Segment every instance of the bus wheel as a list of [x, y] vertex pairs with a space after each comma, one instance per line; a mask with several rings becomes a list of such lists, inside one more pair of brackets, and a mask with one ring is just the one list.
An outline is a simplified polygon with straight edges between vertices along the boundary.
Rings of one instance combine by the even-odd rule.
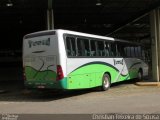
[[110, 81], [110, 76], [108, 74], [104, 74], [102, 80], [102, 89], [100, 90], [104, 91], [108, 90], [110, 87], [111, 82]]
[[138, 78], [137, 76], [138, 80], [138, 81], [142, 81], [143, 77], [142, 71], [140, 69], [138, 72]]

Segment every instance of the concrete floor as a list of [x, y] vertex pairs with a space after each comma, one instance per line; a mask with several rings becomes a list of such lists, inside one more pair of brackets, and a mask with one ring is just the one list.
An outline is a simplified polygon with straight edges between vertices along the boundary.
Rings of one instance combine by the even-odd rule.
[[156, 86], [138, 86], [134, 85], [134, 82], [128, 82], [124, 83], [116, 84], [113, 85], [110, 90], [104, 92], [100, 92], [96, 89], [84, 90], [73, 91], [59, 92], [51, 92], [47, 93], [35, 92], [29, 92], [24, 90], [23, 83], [22, 81], [17, 83], [13, 81], [8, 84], [9, 83], [4, 83], [0, 85], [1, 89], [5, 89], [7, 91], [5, 92], [0, 94], [0, 113], [4, 113], [27, 114], [72, 114], [72, 113], [76, 114], [80, 114], [84, 113], [85, 114], [90, 113], [88, 114], [97, 113], [139, 113], [137, 114], [144, 113], [160, 113], [160, 87]]

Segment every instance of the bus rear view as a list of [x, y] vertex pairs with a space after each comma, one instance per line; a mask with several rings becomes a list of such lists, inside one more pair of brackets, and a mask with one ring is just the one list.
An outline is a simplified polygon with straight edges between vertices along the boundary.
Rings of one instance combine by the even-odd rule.
[[55, 30], [45, 31], [29, 34], [24, 37], [23, 46], [23, 62], [24, 72], [25, 84], [27, 88], [44, 89], [64, 89], [69, 90], [90, 88], [99, 87], [103, 90], [108, 90], [111, 84], [117, 82], [124, 81], [136, 78], [140, 80], [144, 77], [148, 75], [148, 65], [141, 59], [143, 56], [143, 52], [142, 45], [138, 43], [134, 43], [122, 40], [101, 36], [83, 33], [72, 31], [57, 29], [59, 30]]
[[28, 88], [35, 88], [44, 89], [59, 88], [61, 85], [62, 84], [58, 82], [63, 79], [63, 73], [61, 65], [59, 65], [60, 63], [58, 62], [59, 58], [58, 53], [58, 38], [55, 31], [47, 31], [45, 32], [40, 32], [29, 34], [24, 37], [23, 44], [23, 66], [24, 72], [25, 86]]

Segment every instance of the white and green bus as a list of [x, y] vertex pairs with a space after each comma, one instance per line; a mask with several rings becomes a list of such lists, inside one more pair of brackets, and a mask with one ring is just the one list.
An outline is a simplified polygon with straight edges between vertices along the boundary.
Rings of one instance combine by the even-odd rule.
[[57, 30], [41, 31], [25, 35], [23, 42], [23, 63], [24, 71], [25, 85], [27, 88], [46, 89], [63, 89], [67, 90], [76, 89], [80, 89], [98, 87], [98, 86], [102, 88], [102, 90], [107, 90], [112, 83], [128, 80], [135, 78], [143, 79], [142, 78], [148, 75], [148, 65], [141, 59], [144, 55], [144, 51], [141, 44], [134, 43], [108, 37], [101, 36], [83, 33], [59, 29]]

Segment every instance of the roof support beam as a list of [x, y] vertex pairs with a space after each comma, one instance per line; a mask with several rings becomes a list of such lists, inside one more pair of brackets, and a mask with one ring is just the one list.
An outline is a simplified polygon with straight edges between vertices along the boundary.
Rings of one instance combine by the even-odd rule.
[[160, 33], [159, 35], [160, 31], [160, 8], [158, 8], [156, 9], [152, 11], [151, 10], [150, 17], [151, 31], [151, 35], [152, 45], [151, 43], [152, 51], [152, 74], [153, 80], [159, 82], [160, 80], [160, 51], [159, 53], [160, 49]]
[[130, 24], [139, 20], [145, 16], [149, 14], [149, 12], [155, 9], [160, 6], [160, 1], [159, 1], [155, 3], [147, 9], [140, 12], [139, 13], [139, 14], [132, 18], [123, 23], [122, 23], [118, 26], [114, 28], [113, 29], [111, 32], [106, 35], [107, 36], [109, 36], [120, 30], [129, 24]]
[[53, 0], [48, 0], [48, 4], [47, 15], [47, 29], [49, 30], [54, 29], [54, 19], [53, 6]]

